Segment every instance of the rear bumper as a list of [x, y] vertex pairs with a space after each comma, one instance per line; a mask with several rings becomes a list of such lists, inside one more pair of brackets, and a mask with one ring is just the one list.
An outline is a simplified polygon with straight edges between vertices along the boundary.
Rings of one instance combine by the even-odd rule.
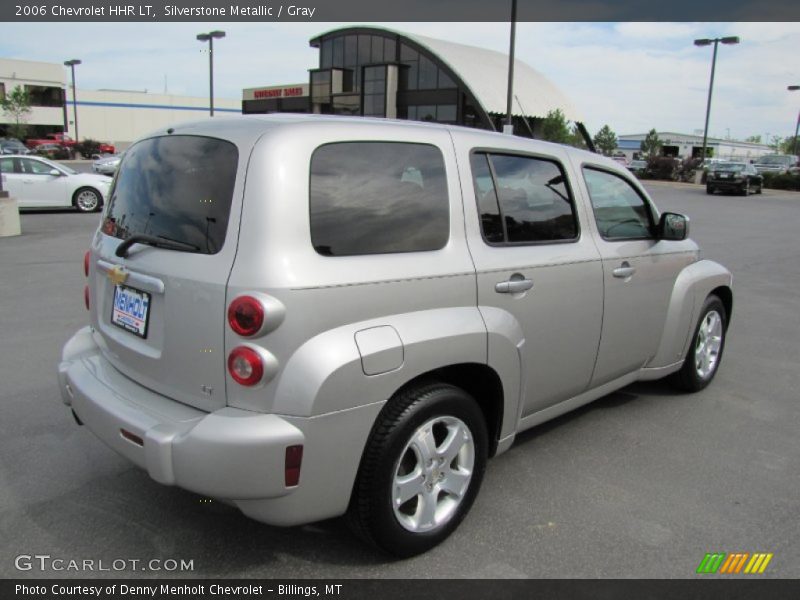
[[746, 184], [745, 181], [723, 180], [709, 180], [706, 185], [716, 189], [723, 190], [738, 191], [743, 190]]
[[[216, 498], [238, 500], [278, 498], [293, 493], [298, 487], [286, 488], [284, 479], [286, 447], [305, 443], [305, 437], [301, 430], [280, 416], [227, 408], [208, 413], [178, 403], [145, 388], [121, 374], [103, 357], [93, 339], [88, 327], [77, 332], [64, 348], [58, 370], [59, 382], [63, 400], [89, 429], [109, 446], [147, 471], [154, 480]], [[123, 430], [141, 439], [142, 445], [121, 434]]]

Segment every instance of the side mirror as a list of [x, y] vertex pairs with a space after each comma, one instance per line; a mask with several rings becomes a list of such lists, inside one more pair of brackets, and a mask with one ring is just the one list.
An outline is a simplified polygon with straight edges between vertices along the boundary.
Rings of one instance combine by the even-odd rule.
[[60, 177], [62, 174], [59, 170], [55, 169], [53, 169], [49, 171], [49, 175], [56, 177]]
[[689, 233], [689, 220], [686, 216], [676, 213], [666, 212], [661, 215], [658, 225], [658, 239], [674, 241], [680, 241], [686, 239]]

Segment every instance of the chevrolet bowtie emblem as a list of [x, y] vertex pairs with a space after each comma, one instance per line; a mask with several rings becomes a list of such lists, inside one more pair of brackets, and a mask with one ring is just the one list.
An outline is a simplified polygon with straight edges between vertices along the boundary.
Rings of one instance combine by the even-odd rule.
[[109, 279], [114, 285], [118, 285], [125, 282], [128, 277], [128, 271], [124, 266], [120, 265], [115, 265], [114, 267], [108, 270], [107, 275]]

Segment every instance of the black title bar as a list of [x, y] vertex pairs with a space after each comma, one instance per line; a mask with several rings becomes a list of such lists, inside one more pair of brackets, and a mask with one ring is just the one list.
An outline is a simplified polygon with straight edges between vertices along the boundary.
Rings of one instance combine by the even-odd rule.
[[[509, 21], [512, 0], [301, 0], [286, 2], [278, 0], [4, 0], [0, 5], [0, 21], [15, 22], [194, 22], [198, 21], [231, 22], [285, 21], [290, 22], [401, 22], [415, 21], [442, 22], [466, 22]], [[671, 0], [664, 2], [632, 0], [518, 0], [517, 20], [522, 22], [637, 21], [779, 21], [800, 21], [800, 2], [795, 0]]]

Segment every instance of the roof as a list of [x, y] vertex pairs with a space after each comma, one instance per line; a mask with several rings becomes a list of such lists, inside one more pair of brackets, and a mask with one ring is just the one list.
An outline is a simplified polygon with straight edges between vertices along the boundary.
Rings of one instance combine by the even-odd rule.
[[[505, 114], [507, 107], [507, 93], [508, 55], [487, 49], [374, 26], [348, 26], [327, 31], [313, 38], [312, 42], [330, 34], [349, 29], [366, 29], [385, 32], [403, 37], [427, 49], [454, 72], [470, 89], [485, 111], [491, 113]], [[545, 118], [551, 110], [560, 109], [568, 120], [582, 121], [581, 116], [563, 92], [541, 73], [520, 60], [514, 59], [514, 100], [511, 107], [514, 115]]]
[[[401, 34], [431, 51], [456, 73], [470, 89], [487, 112], [505, 114], [507, 109], [507, 97], [508, 55], [491, 50], [412, 34]], [[568, 120], [583, 121], [575, 108], [562, 91], [542, 74], [519, 59], [515, 59], [512, 110], [513, 114], [545, 118], [550, 110], [560, 109]]]

